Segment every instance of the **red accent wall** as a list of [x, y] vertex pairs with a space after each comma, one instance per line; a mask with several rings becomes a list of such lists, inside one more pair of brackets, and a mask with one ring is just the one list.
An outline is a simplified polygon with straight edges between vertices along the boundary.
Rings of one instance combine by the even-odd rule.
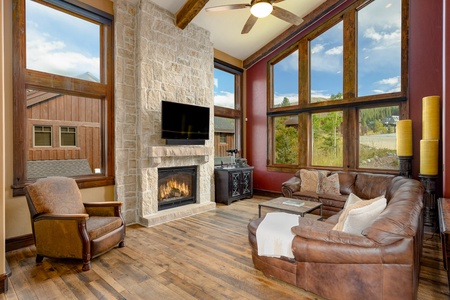
[[450, 47], [446, 46], [450, 43], [450, 5], [446, 0], [442, 0], [443, 4], [443, 18], [444, 22], [443, 29], [443, 45], [445, 45], [443, 51], [443, 96], [442, 100], [443, 106], [443, 129], [442, 136], [443, 144], [442, 142], [443, 156], [443, 196], [450, 199], [450, 105], [448, 102], [448, 98], [450, 95]]
[[[442, 42], [442, 20], [443, 3], [447, 0], [437, 1], [410, 0], [410, 25], [409, 44], [410, 48], [409, 59], [409, 84], [410, 116], [413, 121], [413, 149], [414, 153], [413, 166], [413, 177], [417, 179], [420, 164], [419, 157], [420, 140], [422, 135], [422, 97], [432, 95], [442, 95], [442, 75], [443, 71], [442, 64], [443, 59]], [[267, 62], [275, 53], [259, 62], [246, 71], [247, 131], [247, 158], [250, 164], [254, 166], [254, 188], [260, 190], [280, 192], [282, 182], [292, 177], [291, 173], [274, 172], [268, 171], [266, 166], [267, 158], [267, 119], [266, 115], [267, 101], [267, 90], [266, 83]], [[308, 32], [301, 32], [293, 41], [297, 40]], [[442, 145], [448, 145], [450, 142], [444, 140]], [[447, 16], [450, 17], [450, 8], [447, 8]], [[448, 163], [450, 163], [450, 157], [447, 157]], [[450, 116], [450, 111], [445, 114]], [[336, 9], [330, 16], [339, 9]]]

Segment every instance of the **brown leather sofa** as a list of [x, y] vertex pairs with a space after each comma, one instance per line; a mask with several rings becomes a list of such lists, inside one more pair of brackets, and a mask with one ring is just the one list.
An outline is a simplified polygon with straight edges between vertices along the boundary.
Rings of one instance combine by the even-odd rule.
[[423, 188], [419, 181], [402, 177], [395, 177], [386, 188], [387, 206], [377, 218], [372, 225], [362, 231], [362, 235], [355, 235], [332, 229], [337, 222], [340, 214], [331, 217], [323, 222], [299, 217], [299, 225], [291, 228], [295, 236], [292, 243], [292, 248], [295, 259], [266, 257], [258, 255], [256, 235], [257, 228], [264, 217], [251, 221], [248, 226], [250, 243], [254, 265], [267, 276], [274, 277], [324, 297], [331, 299], [416, 299], [418, 286], [423, 233]]
[[339, 180], [340, 195], [327, 193], [321, 194], [315, 192], [303, 191], [301, 189], [301, 180], [300, 171], [299, 169], [292, 178], [282, 184], [282, 193], [284, 197], [313, 201], [317, 201], [322, 203], [322, 210], [323, 216], [328, 217], [333, 215], [341, 211], [350, 193], [353, 193], [363, 199], [371, 199], [384, 193], [389, 183], [395, 175], [366, 173], [346, 172], [338, 172]]

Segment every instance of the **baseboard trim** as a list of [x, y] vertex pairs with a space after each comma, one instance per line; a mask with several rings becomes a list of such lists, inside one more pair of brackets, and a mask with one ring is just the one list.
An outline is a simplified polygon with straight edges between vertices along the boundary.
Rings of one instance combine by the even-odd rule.
[[8, 291], [8, 277], [12, 276], [11, 275], [11, 271], [8, 263], [5, 258], [5, 267], [6, 273], [0, 275], [0, 294], [5, 293]]
[[32, 234], [27, 234], [29, 235], [24, 235], [7, 239], [5, 241], [5, 248], [6, 252], [7, 252], [34, 245], [34, 239]]
[[254, 189], [254, 195], [270, 197], [274, 197], [274, 198], [283, 196], [282, 195], [281, 192], [277, 192], [262, 190]]

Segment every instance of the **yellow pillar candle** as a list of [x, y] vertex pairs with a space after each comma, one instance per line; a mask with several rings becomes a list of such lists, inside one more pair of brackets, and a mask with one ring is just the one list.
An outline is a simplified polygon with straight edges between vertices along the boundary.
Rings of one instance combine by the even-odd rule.
[[438, 162], [439, 144], [439, 140], [420, 140], [420, 174], [425, 175], [438, 175]]
[[396, 123], [397, 150], [397, 156], [413, 156], [412, 137], [412, 120], [401, 120]]
[[435, 140], [439, 139], [440, 135], [440, 96], [429, 96], [427, 97], [423, 97], [422, 102], [422, 139], [427, 140]]

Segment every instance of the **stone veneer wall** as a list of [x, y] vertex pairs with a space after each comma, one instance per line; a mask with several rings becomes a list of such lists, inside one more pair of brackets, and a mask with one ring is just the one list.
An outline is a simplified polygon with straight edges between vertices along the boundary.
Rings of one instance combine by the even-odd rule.
[[124, 202], [123, 212], [128, 224], [137, 223], [148, 225], [195, 213], [196, 209], [186, 208], [183, 213], [171, 214], [166, 212], [159, 222], [148, 222], [148, 216], [157, 214], [157, 167], [166, 167], [197, 165], [199, 182], [197, 187], [198, 203], [207, 205], [211, 210], [214, 189], [213, 174], [213, 139], [208, 140], [205, 146], [175, 147], [167, 146], [160, 137], [161, 127], [161, 101], [165, 100], [210, 107], [211, 111], [210, 137], [213, 137], [213, 46], [209, 38], [209, 32], [191, 23], [184, 31], [175, 26], [175, 16], [147, 0], [135, 2], [114, 0], [115, 18], [115, 153], [116, 199]]

